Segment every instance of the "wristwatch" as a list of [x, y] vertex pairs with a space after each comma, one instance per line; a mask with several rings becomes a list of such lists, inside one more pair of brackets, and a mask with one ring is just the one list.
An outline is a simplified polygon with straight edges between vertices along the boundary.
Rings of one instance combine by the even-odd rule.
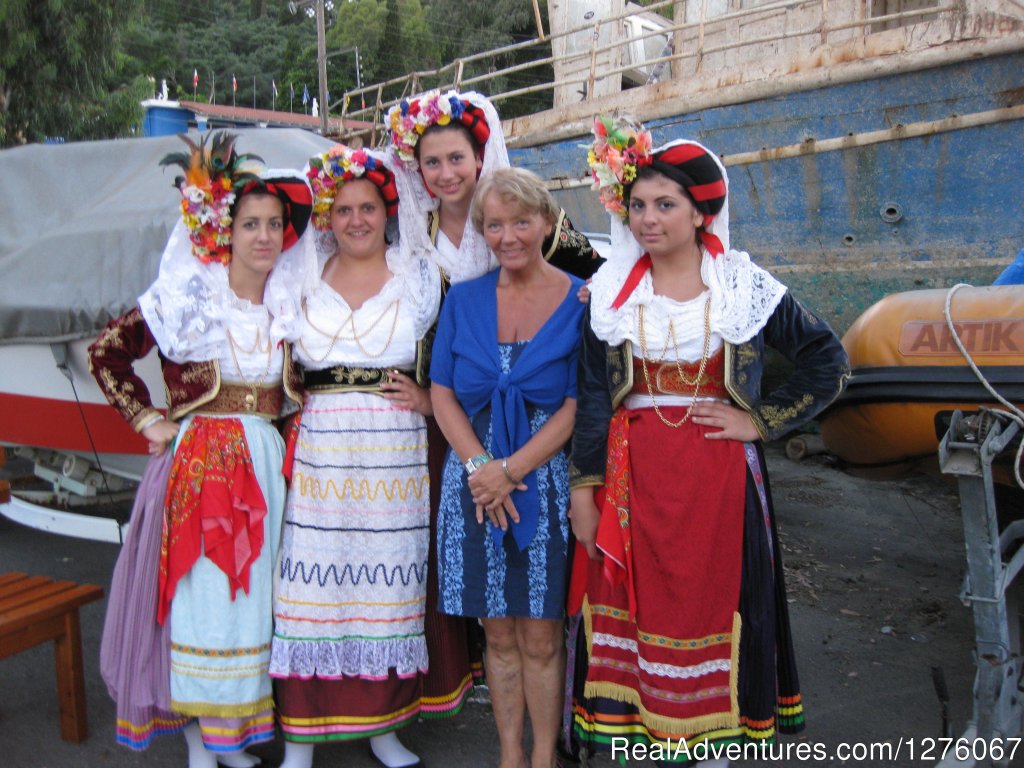
[[467, 460], [464, 465], [468, 475], [472, 475], [479, 467], [493, 460], [493, 455], [488, 451], [487, 451]]

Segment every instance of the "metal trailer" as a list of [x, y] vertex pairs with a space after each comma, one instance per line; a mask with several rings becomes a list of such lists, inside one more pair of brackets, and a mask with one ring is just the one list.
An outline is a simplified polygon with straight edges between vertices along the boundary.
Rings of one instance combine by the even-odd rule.
[[975, 661], [977, 668], [973, 698], [973, 719], [959, 738], [945, 740], [949, 748], [938, 766], [1006, 766], [1015, 752], [1017, 761], [1024, 755], [1024, 748], [1020, 748], [1022, 730], [1022, 670], [1019, 601], [1021, 584], [1015, 580], [1024, 565], [1024, 520], [1015, 519], [1000, 528], [996, 504], [993, 461], [1019, 447], [1022, 437], [1022, 424], [1003, 411], [984, 409], [974, 412], [956, 411], [939, 448], [940, 471], [958, 478], [967, 562], [961, 599], [972, 608], [975, 628]]

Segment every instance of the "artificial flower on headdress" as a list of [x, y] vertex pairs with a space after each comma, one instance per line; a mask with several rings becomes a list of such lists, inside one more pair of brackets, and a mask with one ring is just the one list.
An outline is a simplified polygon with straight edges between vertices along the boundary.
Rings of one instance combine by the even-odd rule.
[[179, 165], [185, 173], [175, 178], [174, 184], [182, 195], [181, 208], [184, 224], [188, 230], [193, 254], [204, 263], [218, 262], [227, 265], [231, 259], [231, 208], [239, 191], [251, 182], [259, 180], [257, 164], [262, 163], [262, 158], [253, 154], [236, 154], [234, 147], [236, 135], [226, 132], [218, 132], [201, 137], [198, 144], [185, 135], [180, 136], [190, 151], [168, 154], [160, 162], [160, 166]]
[[429, 126], [436, 124], [444, 126], [453, 120], [460, 121], [467, 105], [454, 93], [443, 95], [435, 89], [413, 99], [404, 99], [389, 111], [389, 122], [392, 141], [396, 148], [399, 158], [410, 168], [417, 168], [415, 148], [420, 137]]
[[380, 188], [385, 201], [388, 216], [395, 215], [398, 203], [393, 174], [383, 164], [364, 149], [355, 149], [339, 144], [327, 151], [310, 159], [307, 174], [314, 195], [313, 214], [313, 224], [317, 230], [326, 231], [331, 228], [330, 213], [339, 187], [349, 181], [359, 178], [366, 178]]
[[627, 213], [625, 205], [625, 188], [635, 180], [638, 169], [651, 162], [652, 138], [651, 133], [642, 127], [627, 120], [598, 115], [595, 119], [593, 132], [595, 137], [588, 150], [588, 162], [593, 180], [593, 188], [599, 192], [599, 196], [606, 209], [624, 219]]

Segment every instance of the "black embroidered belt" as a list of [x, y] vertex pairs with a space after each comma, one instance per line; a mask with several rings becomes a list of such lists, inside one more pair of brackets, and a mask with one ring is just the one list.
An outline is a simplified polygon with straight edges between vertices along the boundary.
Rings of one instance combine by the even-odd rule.
[[[304, 383], [307, 391], [320, 394], [353, 391], [381, 391], [380, 386], [396, 368], [369, 368], [353, 366], [338, 366], [327, 369], [304, 371]], [[399, 371], [415, 381], [415, 371]]]

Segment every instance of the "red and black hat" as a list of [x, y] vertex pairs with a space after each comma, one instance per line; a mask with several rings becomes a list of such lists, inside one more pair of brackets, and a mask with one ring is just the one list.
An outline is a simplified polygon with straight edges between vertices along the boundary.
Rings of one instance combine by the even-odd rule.
[[289, 170], [270, 169], [259, 174], [259, 178], [247, 183], [238, 196], [238, 200], [254, 191], [263, 190], [279, 198], [282, 202], [285, 222], [283, 245], [282, 249], [287, 250], [295, 244], [306, 230], [312, 213], [313, 197], [309, 186], [301, 175]]
[[397, 216], [399, 200], [394, 173], [383, 163], [379, 163], [375, 169], [365, 171], [364, 178], [369, 180], [378, 187], [385, 204], [386, 215], [390, 217]]
[[648, 157], [638, 160], [637, 166], [649, 166], [654, 170], [679, 184], [703, 216], [702, 224], [698, 229], [698, 238], [713, 257], [724, 253], [724, 244], [711, 230], [712, 224], [725, 205], [727, 197], [727, 184], [724, 170], [717, 158], [704, 145], [688, 140], [677, 140], [652, 151]]
[[338, 143], [328, 151], [310, 158], [306, 175], [311, 185], [313, 197], [313, 226], [320, 231], [331, 230], [330, 211], [340, 186], [352, 180], [365, 179], [374, 184], [379, 190], [385, 205], [386, 214], [389, 218], [397, 215], [399, 200], [394, 172], [384, 163], [384, 156], [375, 151], [362, 148], [355, 149]]
[[488, 123], [487, 114], [482, 105], [478, 104], [472, 94], [467, 98], [453, 90], [444, 94], [435, 89], [417, 97], [403, 100], [389, 110], [387, 122], [390, 127], [390, 139], [400, 159], [409, 168], [417, 168], [416, 150], [421, 136], [434, 126], [463, 127], [468, 131], [478, 149], [482, 151], [491, 137], [492, 126]]
[[481, 107], [475, 105], [466, 99], [462, 99], [463, 111], [459, 118], [460, 123], [468, 128], [480, 149], [485, 146], [490, 136], [490, 129], [484, 111]]
[[653, 152], [650, 163], [651, 167], [679, 184], [688, 194], [698, 209], [707, 216], [715, 216], [720, 212], [726, 200], [727, 188], [720, 166], [706, 148], [695, 142], [679, 141]]

